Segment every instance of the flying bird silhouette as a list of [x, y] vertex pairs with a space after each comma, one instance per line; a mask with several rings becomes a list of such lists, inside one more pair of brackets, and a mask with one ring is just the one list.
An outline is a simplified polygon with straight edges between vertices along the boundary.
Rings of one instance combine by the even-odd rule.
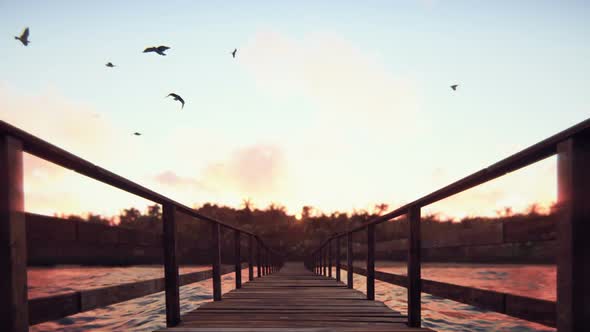
[[450, 86], [455, 92], [458, 86], [458, 84], [453, 85]]
[[234, 58], [235, 58], [237, 50], [238, 49], [234, 49], [233, 53], [232, 51], [231, 53], [233, 57]]
[[170, 47], [164, 46], [159, 46], [157, 47], [149, 47], [144, 50], [143, 53], [154, 52], [160, 55], [165, 56], [167, 55], [164, 52], [169, 49], [170, 49]]
[[28, 40], [29, 34], [29, 28], [27, 27], [18, 38], [17, 36], [13, 37], [17, 40], [21, 41], [21, 43], [25, 46], [29, 46], [27, 45], [31, 42]]
[[138, 132], [134, 132], [135, 137], [136, 136], [140, 136], [142, 134]]
[[181, 109], [183, 109], [185, 102], [182, 97], [181, 97], [178, 95], [174, 93], [170, 93], [167, 97], [173, 97], [175, 101], [178, 101], [182, 104]]
[[106, 65], [106, 66], [112, 68], [116, 66], [110, 62], [109, 61]]

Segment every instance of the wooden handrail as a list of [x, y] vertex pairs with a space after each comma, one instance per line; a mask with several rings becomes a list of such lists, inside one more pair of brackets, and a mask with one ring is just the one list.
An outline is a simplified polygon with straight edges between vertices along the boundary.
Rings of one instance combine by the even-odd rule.
[[26, 231], [24, 225], [23, 158], [22, 152], [26, 152], [104, 183], [162, 205], [164, 265], [165, 269], [166, 315], [167, 327], [177, 326], [180, 321], [179, 287], [180, 281], [178, 271], [176, 229], [176, 211], [212, 223], [212, 249], [213, 257], [212, 268], [213, 292], [215, 301], [221, 300], [221, 257], [220, 236], [221, 226], [235, 232], [235, 265], [236, 287], [241, 287], [241, 276], [240, 237], [242, 233], [257, 241], [260, 255], [260, 247], [265, 251], [266, 274], [276, 270], [282, 263], [282, 256], [268, 246], [256, 234], [202, 214], [180, 203], [81, 158], [5, 122], [0, 120], [0, 235], [0, 280], [7, 281], [0, 284], [0, 331], [17, 332], [28, 331], [29, 320], [26, 281]]
[[558, 278], [557, 282], [558, 302], [556, 313], [557, 330], [571, 332], [584, 329], [586, 318], [590, 313], [590, 289], [581, 287], [590, 277], [590, 270], [579, 267], [585, 265], [584, 257], [590, 257], [590, 247], [586, 244], [590, 234], [590, 229], [587, 225], [590, 214], [590, 118], [487, 167], [396, 209], [353, 228], [333, 235], [324, 240], [311, 254], [310, 262], [317, 262], [316, 256], [322, 256], [322, 248], [334, 239], [346, 235], [348, 240], [348, 258], [349, 288], [352, 283], [352, 233], [367, 229], [368, 237], [368, 254], [366, 274], [367, 278], [367, 297], [371, 298], [374, 294], [374, 244], [372, 236], [374, 226], [403, 215], [408, 215], [409, 222], [408, 249], [408, 326], [419, 327], [421, 306], [420, 297], [421, 287], [420, 268], [421, 264], [420, 253], [420, 208], [431, 204], [487, 182], [556, 154], [558, 155], [558, 213], [563, 220], [558, 223]]

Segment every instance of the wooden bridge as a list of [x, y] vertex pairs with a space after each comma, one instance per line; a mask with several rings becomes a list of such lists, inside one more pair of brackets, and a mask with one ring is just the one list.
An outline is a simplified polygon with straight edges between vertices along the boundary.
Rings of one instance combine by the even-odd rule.
[[381, 302], [367, 301], [364, 293], [349, 288], [343, 283], [330, 278], [314, 274], [301, 263], [290, 262], [285, 264], [281, 270], [274, 274], [257, 279], [243, 285], [241, 289], [236, 289], [224, 295], [223, 301], [206, 303], [197, 309], [183, 316], [179, 325], [174, 328], [163, 329], [159, 332], [202, 332], [207, 331], [230, 332], [260, 331], [273, 332], [329, 332], [333, 331], [378, 332], [405, 332], [432, 331], [424, 328], [409, 328], [406, 323], [407, 317], [389, 308]]
[[[186, 206], [80, 158], [7, 123], [0, 121], [0, 332], [26, 332], [29, 326], [158, 292], [165, 290], [167, 331], [215, 331], [219, 332], [248, 331], [299, 331], [303, 332], [346, 331], [428, 331], [421, 328], [421, 293], [425, 292], [516, 317], [556, 327], [561, 332], [586, 331], [590, 323], [590, 261], [590, 183], [590, 123], [589, 119], [490, 166], [355, 228], [341, 231], [329, 237], [300, 266], [285, 262], [285, 257], [273, 249], [257, 234], [201, 214]], [[160, 240], [163, 256], [165, 277], [161, 278], [28, 300], [27, 294], [27, 237], [24, 206], [23, 177], [23, 153], [28, 153], [153, 202], [162, 206], [163, 235]], [[557, 226], [557, 302], [547, 301], [421, 279], [421, 208], [557, 154], [558, 202], [559, 222]], [[178, 213], [210, 224], [211, 270], [179, 275], [176, 221]], [[404, 215], [409, 219], [407, 248], [408, 266], [407, 275], [397, 275], [375, 271], [375, 234], [377, 225]], [[182, 317], [180, 311], [180, 286], [205, 279], [212, 279], [213, 301]], [[408, 315], [404, 316], [375, 301], [375, 279], [408, 288]], [[353, 267], [352, 233], [366, 232], [366, 268]], [[234, 266], [229, 270], [221, 265], [221, 235], [222, 230], [234, 233]], [[236, 289], [221, 298], [221, 274], [235, 272]], [[353, 290], [353, 272], [366, 276], [366, 294]], [[248, 283], [242, 284], [241, 269], [248, 268]], [[341, 248], [345, 242], [347, 263], [341, 264]], [[246, 266], [242, 260], [243, 240], [247, 242]], [[341, 269], [347, 269], [347, 284], [340, 282]], [[334, 266], [336, 270], [336, 281], [331, 278]]]

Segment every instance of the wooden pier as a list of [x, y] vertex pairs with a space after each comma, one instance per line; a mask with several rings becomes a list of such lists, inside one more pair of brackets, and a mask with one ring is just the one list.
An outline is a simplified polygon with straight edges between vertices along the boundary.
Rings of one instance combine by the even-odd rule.
[[177, 327], [159, 330], [159, 332], [203, 332], [207, 331], [226, 332], [264, 331], [268, 332], [283, 331], [320, 332], [343, 331], [399, 332], [432, 331], [424, 328], [410, 328], [407, 324], [407, 317], [391, 309], [381, 302], [367, 300], [366, 294], [349, 288], [343, 283], [331, 278], [315, 274], [304, 267], [303, 263], [291, 263], [285, 264], [281, 270], [271, 275], [256, 279], [243, 285], [241, 289], [236, 289], [224, 294], [222, 301], [209, 302], [195, 310], [182, 316], [181, 322]]

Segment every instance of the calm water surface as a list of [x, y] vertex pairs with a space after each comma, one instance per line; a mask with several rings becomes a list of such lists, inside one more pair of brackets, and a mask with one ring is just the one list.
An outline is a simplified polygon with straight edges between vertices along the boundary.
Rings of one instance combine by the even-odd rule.
[[[425, 264], [424, 264], [422, 270], [423, 278], [469, 286], [500, 291], [551, 300], [555, 300], [555, 267], [546, 265]], [[56, 321], [35, 325], [30, 331], [152, 331], [165, 327], [164, 293], [162, 292], [129, 301], [75, 315]], [[31, 268], [28, 273], [29, 283], [29, 298], [51, 295], [76, 290], [93, 288], [154, 278], [163, 276], [162, 266], [108, 267], [92, 267], [60, 266], [51, 268]], [[441, 332], [474, 331], [511, 331], [515, 332], [544, 331], [555, 331], [554, 329], [449, 300], [422, 294], [422, 309], [423, 325]], [[211, 279], [181, 287], [181, 311], [184, 313], [195, 309], [201, 304], [212, 300]], [[407, 309], [406, 292], [404, 288], [376, 281], [376, 299], [384, 302], [394, 309], [405, 313]], [[405, 263], [377, 262], [376, 269], [387, 272], [405, 274]], [[233, 273], [222, 276], [222, 291], [226, 292], [233, 289], [234, 283]], [[364, 276], [354, 275], [355, 288], [364, 291], [366, 286]], [[181, 267], [181, 273], [187, 273], [211, 268], [208, 266]], [[247, 281], [247, 270], [242, 270], [242, 279]]]

